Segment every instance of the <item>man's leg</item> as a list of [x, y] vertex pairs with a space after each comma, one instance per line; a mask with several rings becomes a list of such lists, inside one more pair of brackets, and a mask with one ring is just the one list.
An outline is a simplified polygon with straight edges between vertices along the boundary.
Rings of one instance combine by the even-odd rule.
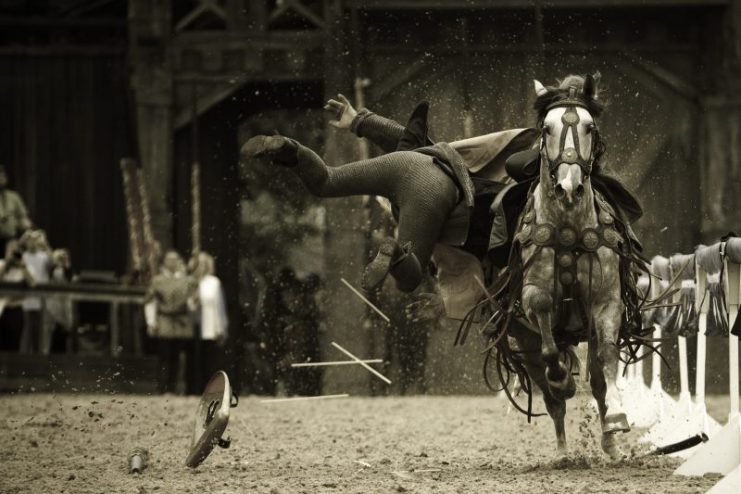
[[246, 143], [242, 150], [245, 157], [264, 157], [290, 168], [297, 174], [312, 193], [320, 197], [339, 197], [355, 195], [375, 195], [384, 197], [399, 207], [399, 235], [398, 242], [387, 241], [381, 246], [378, 254], [364, 275], [364, 285], [367, 290], [378, 286], [390, 270], [401, 290], [411, 291], [418, 285], [426, 268], [445, 221], [458, 201], [458, 191], [454, 181], [435, 164], [430, 156], [411, 151], [402, 151], [330, 168], [316, 153], [294, 141], [280, 136], [267, 137], [257, 136]]

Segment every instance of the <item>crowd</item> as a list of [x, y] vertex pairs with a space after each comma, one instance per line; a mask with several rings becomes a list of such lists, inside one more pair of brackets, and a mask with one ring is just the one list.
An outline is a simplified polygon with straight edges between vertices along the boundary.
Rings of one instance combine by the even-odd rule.
[[[157, 355], [157, 382], [159, 392], [200, 394], [208, 378], [217, 370], [226, 366], [224, 347], [229, 324], [221, 282], [215, 275], [214, 258], [206, 252], [195, 253], [187, 263], [177, 251], [169, 250], [162, 257], [160, 271], [152, 279], [145, 299], [144, 316], [150, 351]], [[252, 372], [250, 391], [294, 395], [316, 395], [321, 393], [322, 371], [317, 368], [292, 368], [291, 363], [320, 361], [321, 279], [315, 273], [300, 279], [291, 267], [283, 267], [265, 286], [257, 314], [248, 317], [254, 333], [248, 340], [257, 343], [258, 351], [247, 350], [246, 365]], [[0, 245], [5, 255], [0, 261], [0, 283], [29, 285], [73, 282], [70, 254], [66, 249], [52, 249], [44, 231], [34, 227], [22, 198], [17, 192], [9, 189], [6, 170], [0, 165]], [[14, 293], [10, 288], [5, 296], [0, 295], [0, 350], [30, 354], [46, 354], [67, 351], [75, 324], [72, 304], [64, 294], [41, 296]], [[404, 393], [408, 386], [418, 392], [423, 390], [426, 332], [429, 328], [401, 315], [395, 326], [403, 329], [387, 335], [385, 347], [381, 352], [385, 362], [400, 361]], [[394, 315], [403, 314], [409, 300], [391, 296], [377, 302]], [[80, 328], [78, 346], [85, 342]], [[183, 381], [184, 389], [177, 387]]]
[[[23, 200], [18, 193], [8, 188], [8, 177], [4, 167], [0, 165], [0, 246], [5, 255], [0, 262], [0, 282], [23, 283], [29, 287], [37, 283], [63, 282], [68, 281], [70, 274], [70, 255], [66, 249], [51, 249], [44, 231], [33, 227]], [[48, 354], [54, 345], [54, 336], [71, 325], [69, 306], [63, 299], [52, 297], [45, 303], [37, 296], [19, 297], [0, 297], [0, 350]], [[42, 317], [42, 310], [47, 310], [48, 318]]]

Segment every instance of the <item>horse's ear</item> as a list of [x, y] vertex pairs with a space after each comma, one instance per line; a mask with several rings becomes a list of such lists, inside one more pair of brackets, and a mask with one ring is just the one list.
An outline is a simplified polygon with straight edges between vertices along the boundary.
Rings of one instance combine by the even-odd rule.
[[596, 91], [596, 83], [594, 77], [589, 73], [585, 78], [583, 89], [583, 93], [587, 100], [595, 99]]
[[533, 80], [534, 86], [535, 91], [537, 96], [541, 96], [547, 93], [548, 92], [547, 90], [541, 82], [537, 80]]

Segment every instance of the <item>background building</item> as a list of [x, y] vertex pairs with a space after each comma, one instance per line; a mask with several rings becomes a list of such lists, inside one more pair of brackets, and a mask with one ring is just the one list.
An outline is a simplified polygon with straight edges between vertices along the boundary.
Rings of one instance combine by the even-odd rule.
[[[254, 336], [256, 273], [266, 277], [287, 263], [302, 273], [318, 272], [323, 278], [326, 343], [338, 337], [363, 356], [371, 350], [373, 329], [360, 326], [366, 308], [338, 282], [341, 276], [357, 284], [364, 257], [363, 202], [358, 198], [316, 202], [278, 171], [275, 175], [239, 165], [238, 147], [251, 135], [277, 130], [315, 146], [334, 165], [358, 158], [358, 141], [327, 126], [320, 110], [326, 98], [339, 92], [362, 99], [373, 110], [402, 121], [420, 99], [431, 101], [431, 125], [436, 138], [449, 140], [505, 128], [532, 125], [533, 77], [547, 83], [570, 72], [601, 71], [608, 105], [601, 126], [608, 143], [607, 162], [642, 199], [646, 214], [637, 228], [649, 256], [684, 251], [741, 226], [741, 81], [741, 2], [737, 0], [377, 0], [13, 0], [0, 4], [0, 161], [8, 166], [12, 185], [25, 197], [35, 221], [48, 231], [51, 243], [70, 247], [77, 269], [128, 271], [125, 206], [119, 159], [132, 156], [140, 162], [147, 179], [155, 238], [186, 253], [191, 249], [191, 166], [200, 163], [201, 247], [215, 255], [232, 322], [232, 373], [242, 377], [247, 345]], [[439, 392], [481, 389], [476, 344], [452, 350], [453, 329], [433, 333], [428, 351], [430, 390]], [[326, 390], [367, 390], [369, 385], [361, 373], [327, 371]]]

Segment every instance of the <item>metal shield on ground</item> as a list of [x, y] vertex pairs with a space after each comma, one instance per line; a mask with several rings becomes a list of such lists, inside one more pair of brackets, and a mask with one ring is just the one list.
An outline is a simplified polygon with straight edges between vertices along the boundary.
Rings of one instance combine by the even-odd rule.
[[190, 450], [186, 460], [186, 466], [193, 468], [203, 462], [213, 449], [215, 445], [219, 443], [228, 423], [232, 397], [231, 387], [226, 372], [218, 371], [210, 380], [206, 386], [202, 397], [197, 408]]

